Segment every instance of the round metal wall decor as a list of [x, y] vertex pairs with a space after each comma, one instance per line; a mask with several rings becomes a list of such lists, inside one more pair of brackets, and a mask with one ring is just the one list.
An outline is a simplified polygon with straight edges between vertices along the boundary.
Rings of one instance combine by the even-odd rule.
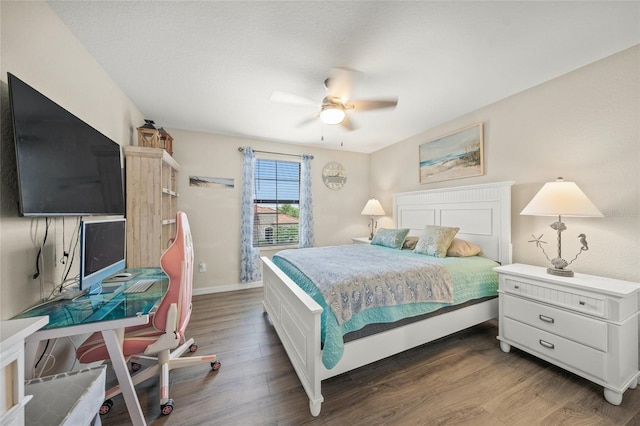
[[346, 183], [347, 177], [346, 171], [342, 165], [336, 162], [330, 162], [325, 165], [322, 171], [322, 179], [324, 183], [329, 189], [336, 190], [340, 190], [344, 185]]

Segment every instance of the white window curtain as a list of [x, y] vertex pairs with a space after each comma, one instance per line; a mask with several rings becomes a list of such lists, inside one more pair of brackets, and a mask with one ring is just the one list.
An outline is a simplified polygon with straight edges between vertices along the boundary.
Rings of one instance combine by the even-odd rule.
[[255, 154], [251, 147], [245, 147], [243, 151], [242, 193], [241, 224], [240, 268], [240, 279], [242, 283], [258, 281], [261, 281], [261, 274], [259, 256], [259, 249], [253, 246], [254, 206], [253, 202], [254, 196], [254, 182]]
[[300, 192], [299, 217], [299, 248], [312, 247], [314, 243], [313, 220], [312, 198], [311, 183], [311, 162], [312, 156], [303, 153], [301, 164]]

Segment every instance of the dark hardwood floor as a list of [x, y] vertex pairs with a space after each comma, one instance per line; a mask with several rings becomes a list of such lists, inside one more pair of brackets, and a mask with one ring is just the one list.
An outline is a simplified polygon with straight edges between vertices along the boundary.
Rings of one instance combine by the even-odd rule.
[[[588, 381], [515, 349], [509, 355], [502, 352], [496, 339], [498, 322], [492, 321], [325, 381], [323, 385], [324, 402], [319, 417], [310, 416], [307, 397], [261, 305], [262, 289], [247, 290], [194, 297], [194, 311], [187, 333], [200, 345], [197, 354], [216, 353], [223, 366], [219, 372], [212, 372], [208, 363], [171, 371], [170, 395], [175, 401], [175, 409], [169, 417], [160, 415], [157, 382], [152, 379], [136, 388], [148, 423], [154, 425], [512, 425], [640, 425], [640, 388], [626, 391], [621, 406], [614, 406], [604, 401], [602, 388]], [[101, 418], [104, 425], [130, 425], [124, 402], [119, 395], [111, 412]]]

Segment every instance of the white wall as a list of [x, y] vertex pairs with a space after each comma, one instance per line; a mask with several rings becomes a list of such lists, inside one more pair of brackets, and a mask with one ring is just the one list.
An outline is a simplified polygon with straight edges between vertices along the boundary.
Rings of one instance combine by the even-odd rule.
[[[369, 191], [369, 155], [356, 153], [305, 147], [226, 136], [207, 134], [181, 130], [169, 129], [170, 134], [174, 137], [174, 157], [181, 166], [178, 182], [179, 208], [187, 213], [193, 233], [196, 265], [204, 261], [207, 265], [207, 272], [199, 273], [197, 265], [194, 280], [194, 290], [195, 294], [239, 288], [239, 257], [242, 153], [238, 152], [238, 147], [250, 146], [255, 150], [267, 151], [299, 155], [303, 153], [315, 156], [311, 163], [315, 241], [320, 246], [351, 243], [351, 237], [368, 235], [367, 218], [359, 214], [370, 196]], [[321, 179], [322, 167], [332, 161], [338, 161], [347, 171], [347, 182], [341, 190], [331, 190], [324, 185]], [[235, 187], [231, 189], [189, 186], [189, 176], [202, 176], [230, 178], [235, 179]], [[286, 156], [269, 156], [281, 160], [297, 160]], [[262, 249], [260, 254], [269, 256], [274, 252]], [[266, 154], [256, 153], [258, 157]]]
[[[552, 254], [556, 245], [555, 231], [548, 227], [554, 218], [523, 216], [518, 214], [543, 185], [559, 176], [576, 183], [604, 214], [605, 218], [564, 218], [568, 228], [563, 234], [563, 257], [570, 259], [579, 251], [578, 233], [587, 234], [590, 249], [579, 257], [570, 268], [574, 271], [636, 281], [640, 281], [640, 67], [640, 45], [639, 45], [424, 132], [371, 155], [371, 189], [380, 197], [384, 207], [390, 211], [393, 192], [399, 192], [509, 180], [517, 181], [512, 190], [512, 237], [514, 262], [548, 266], [544, 255], [530, 241], [532, 234], [543, 235]], [[425, 142], [476, 122], [484, 122], [485, 176], [421, 185], [418, 180], [418, 146]]]

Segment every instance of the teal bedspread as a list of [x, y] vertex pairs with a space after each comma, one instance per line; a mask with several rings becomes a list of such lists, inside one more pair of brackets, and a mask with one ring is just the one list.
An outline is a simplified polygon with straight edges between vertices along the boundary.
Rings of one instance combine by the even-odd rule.
[[[491, 260], [477, 256], [463, 258], [451, 257], [441, 258], [429, 257], [429, 261], [435, 261], [444, 266], [449, 270], [453, 284], [453, 303], [444, 303], [426, 302], [370, 308], [353, 314], [348, 321], [340, 324], [332, 311], [328, 306], [321, 292], [307, 276], [295, 266], [284, 258], [280, 253], [287, 254], [283, 251], [273, 256], [273, 262], [299, 286], [313, 298], [323, 309], [321, 317], [321, 340], [323, 344], [322, 360], [325, 367], [330, 370], [338, 363], [344, 352], [343, 336], [350, 332], [356, 331], [368, 324], [377, 323], [391, 323], [401, 319], [432, 312], [443, 307], [459, 304], [475, 299], [497, 295], [498, 281], [497, 274], [491, 269], [499, 265]], [[364, 252], [375, 253], [388, 253], [388, 257], [401, 256], [424, 258], [425, 255], [413, 253], [412, 251], [392, 249], [380, 246], [362, 245], [353, 245]], [[340, 260], [336, 259], [333, 268], [340, 264]]]

